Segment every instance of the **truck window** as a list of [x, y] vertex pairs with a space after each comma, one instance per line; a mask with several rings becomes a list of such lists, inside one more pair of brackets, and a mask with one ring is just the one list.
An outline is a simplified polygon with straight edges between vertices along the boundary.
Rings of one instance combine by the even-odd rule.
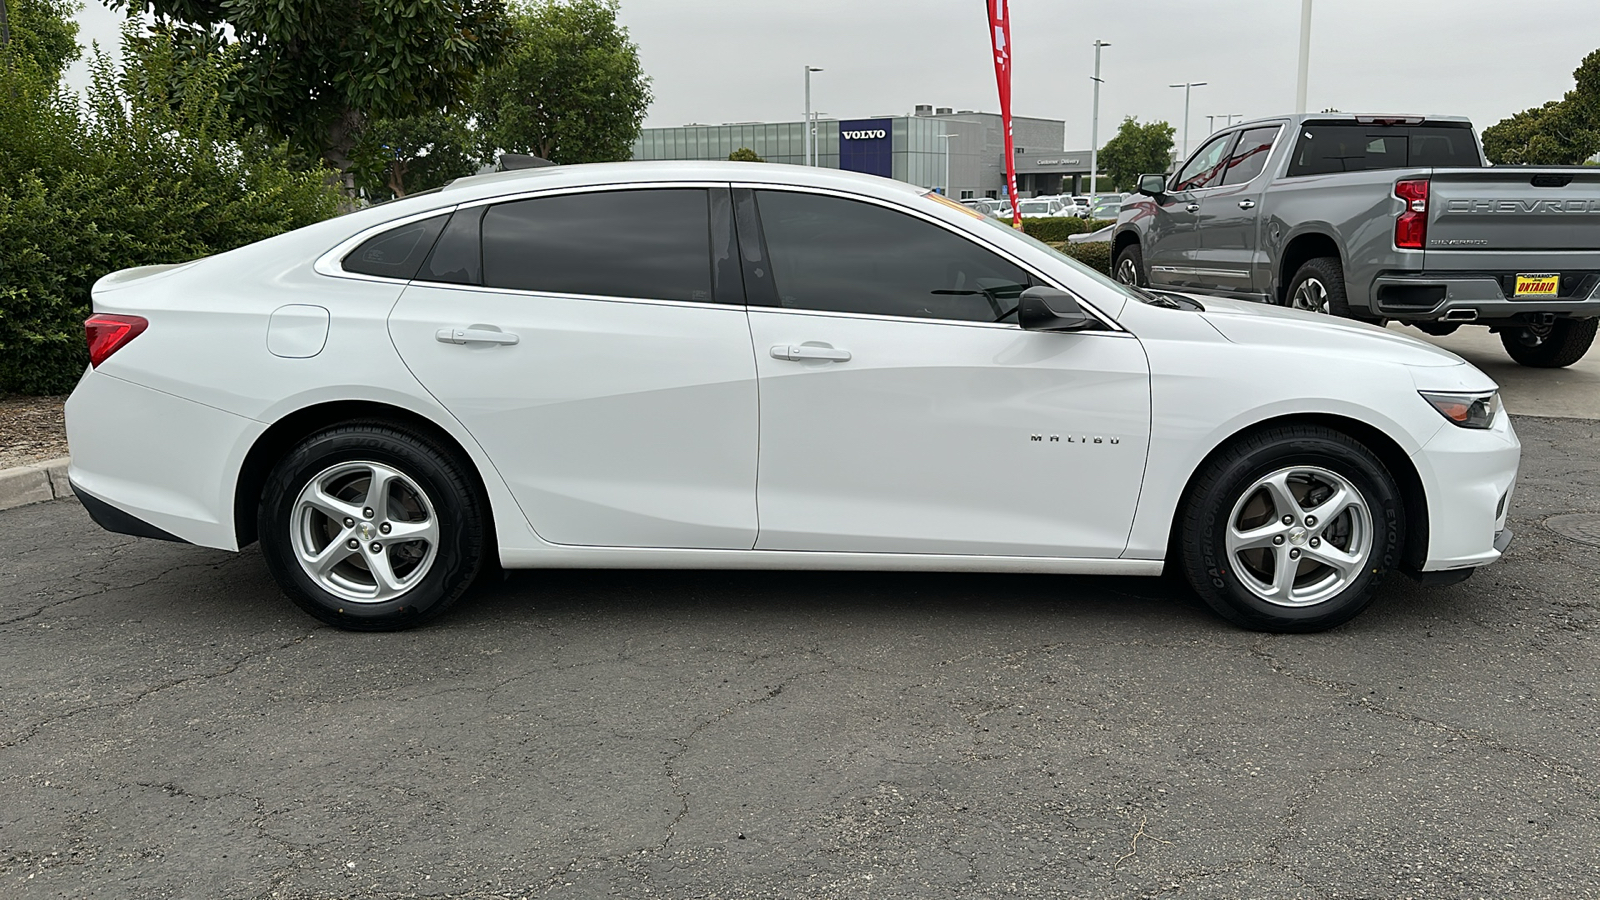
[[1218, 137], [1206, 144], [1190, 160], [1173, 181], [1172, 191], [1196, 190], [1210, 186], [1216, 186], [1225, 166], [1228, 148], [1234, 137], [1234, 132]]
[[1344, 172], [1416, 167], [1482, 167], [1473, 131], [1466, 125], [1435, 125], [1397, 126], [1367, 125], [1351, 122], [1307, 123], [1301, 126], [1296, 146], [1286, 174], [1291, 177]]
[[1231, 185], [1248, 183], [1261, 173], [1281, 126], [1272, 126], [1265, 128], [1254, 129], [1243, 132], [1233, 152], [1229, 158], [1226, 171], [1223, 178], [1223, 184]]

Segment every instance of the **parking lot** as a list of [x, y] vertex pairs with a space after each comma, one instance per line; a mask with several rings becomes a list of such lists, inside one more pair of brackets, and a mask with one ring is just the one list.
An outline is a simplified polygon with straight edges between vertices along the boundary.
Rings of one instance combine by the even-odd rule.
[[347, 634], [318, 625], [282, 599], [254, 548], [239, 555], [104, 534], [69, 500], [0, 512], [0, 878], [5, 897], [641, 897], [1576, 897], [1600, 892], [1600, 751], [1595, 742], [1600, 671], [1594, 550], [1543, 527], [1550, 515], [1600, 511], [1600, 467], [1591, 420], [1521, 417], [1526, 460], [1511, 520], [1518, 535], [1505, 560], [1458, 587], [1424, 589], [1397, 577], [1355, 623], [1323, 635], [1280, 637], [1234, 631], [1161, 579], [873, 574], [570, 571], [513, 573], [436, 626], [404, 634]]

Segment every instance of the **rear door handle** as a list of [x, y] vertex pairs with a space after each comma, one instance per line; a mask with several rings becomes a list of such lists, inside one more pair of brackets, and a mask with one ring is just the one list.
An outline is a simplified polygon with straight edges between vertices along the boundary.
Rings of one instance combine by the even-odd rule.
[[785, 345], [771, 346], [770, 353], [774, 359], [798, 361], [807, 360], [817, 360], [839, 362], [849, 361], [852, 357], [850, 351], [827, 346], [807, 345]]
[[515, 334], [492, 329], [478, 328], [461, 328], [443, 327], [436, 332], [436, 340], [442, 343], [461, 344], [479, 343], [513, 345], [519, 343], [519, 337]]
[[1247, 210], [1252, 209], [1256, 206], [1255, 201], [1247, 199], [1238, 201], [1239, 208]]
[[1194, 213], [1200, 209], [1200, 205], [1197, 203], [1188, 203], [1185, 208], [1187, 212]]

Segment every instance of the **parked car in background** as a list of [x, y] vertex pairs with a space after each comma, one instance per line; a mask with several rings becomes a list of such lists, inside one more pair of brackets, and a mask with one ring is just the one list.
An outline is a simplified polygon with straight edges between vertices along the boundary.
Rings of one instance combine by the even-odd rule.
[[995, 215], [997, 205], [995, 201], [985, 198], [970, 198], [959, 201], [961, 204], [983, 215], [990, 216]]
[[88, 327], [90, 364], [66, 405], [71, 484], [91, 517], [110, 530], [234, 551], [253, 542], [285, 593], [310, 614], [344, 629], [377, 630], [416, 626], [449, 608], [484, 569], [569, 567], [896, 570], [1156, 575], [1171, 564], [1218, 613], [1246, 627], [1280, 631], [1323, 630], [1359, 614], [1393, 570], [1450, 582], [1500, 558], [1520, 447], [1492, 380], [1454, 355], [1398, 334], [1229, 300], [1197, 301], [1122, 284], [952, 200], [888, 179], [818, 168], [732, 163], [632, 162], [540, 168], [477, 176], [181, 265], [129, 268], [97, 282]]
[[1121, 208], [1113, 250], [1117, 277], [1125, 282], [1255, 300], [1375, 322], [1400, 321], [1441, 336], [1466, 325], [1489, 326], [1515, 361], [1532, 367], [1561, 367], [1580, 360], [1595, 339], [1600, 304], [1600, 170], [1593, 167], [1489, 167], [1468, 120], [1452, 117], [1317, 114], [1275, 117], [1237, 124], [1209, 139], [1171, 176], [1143, 175], [1139, 194]]
[[1088, 213], [1087, 218], [1094, 219], [1117, 219], [1123, 206], [1123, 200], [1119, 198], [1097, 198], [1096, 203]]
[[1023, 218], [1038, 218], [1055, 217], [1064, 215], [1060, 202], [1052, 198], [1035, 198], [1022, 200], [1017, 208]]
[[1081, 195], [1074, 195], [1066, 198], [1072, 210], [1069, 214], [1082, 217], [1087, 216], [1093, 206], [1093, 202], [1090, 197]]

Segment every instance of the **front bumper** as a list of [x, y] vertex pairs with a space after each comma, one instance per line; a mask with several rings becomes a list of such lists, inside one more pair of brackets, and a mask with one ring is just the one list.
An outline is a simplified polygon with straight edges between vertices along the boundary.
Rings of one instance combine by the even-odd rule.
[[1430, 572], [1479, 567], [1496, 561], [1511, 541], [1512, 533], [1506, 524], [1520, 462], [1520, 445], [1508, 415], [1502, 409], [1492, 429], [1478, 430], [1445, 426], [1412, 457], [1426, 490], [1428, 509], [1428, 550], [1420, 571]]

